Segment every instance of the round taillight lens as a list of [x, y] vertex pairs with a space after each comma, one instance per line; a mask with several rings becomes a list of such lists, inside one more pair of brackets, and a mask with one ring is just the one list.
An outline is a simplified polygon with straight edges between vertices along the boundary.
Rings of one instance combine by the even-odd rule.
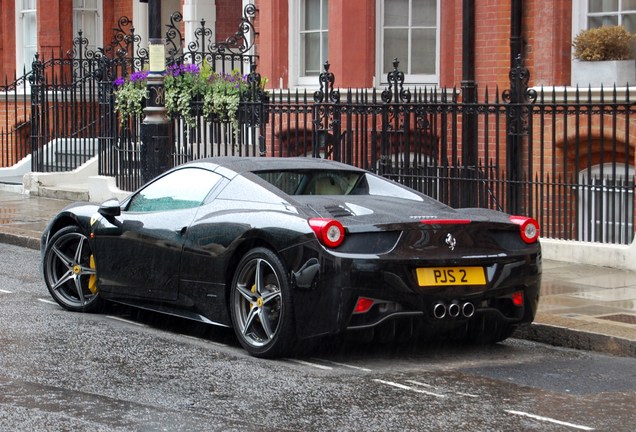
[[310, 226], [315, 233], [319, 241], [325, 246], [331, 248], [337, 247], [344, 241], [345, 230], [341, 223], [336, 220], [324, 218], [313, 218], [308, 221]]
[[519, 216], [510, 216], [510, 220], [520, 226], [520, 234], [523, 241], [529, 244], [535, 243], [539, 237], [539, 227], [538, 222], [534, 219], [529, 217]]

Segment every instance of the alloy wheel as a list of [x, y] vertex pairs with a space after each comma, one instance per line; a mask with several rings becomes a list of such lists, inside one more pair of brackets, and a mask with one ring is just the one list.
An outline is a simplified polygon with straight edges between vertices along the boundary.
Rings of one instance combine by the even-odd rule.
[[99, 301], [96, 285], [96, 272], [94, 260], [87, 237], [76, 227], [67, 227], [54, 235], [46, 248], [43, 266], [45, 281], [50, 292], [54, 299], [64, 308], [77, 311], [88, 311], [96, 307]]

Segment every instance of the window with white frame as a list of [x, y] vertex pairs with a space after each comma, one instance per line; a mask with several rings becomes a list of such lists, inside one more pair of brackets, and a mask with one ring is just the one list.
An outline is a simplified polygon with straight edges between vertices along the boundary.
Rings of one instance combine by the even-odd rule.
[[102, 0], [73, 0], [73, 35], [74, 39], [82, 30], [82, 35], [88, 42], [86, 50], [95, 52], [97, 48], [102, 46]]
[[298, 17], [297, 21], [298, 25], [297, 40], [297, 69], [298, 83], [301, 85], [312, 84], [317, 84], [316, 78], [323, 70], [323, 65], [328, 59], [328, 0], [300, 0], [298, 3]]
[[623, 244], [631, 243], [634, 237], [633, 221], [634, 215], [634, 167], [621, 164], [614, 165], [608, 164], [594, 166], [589, 170], [584, 170], [579, 173], [579, 194], [578, 239], [584, 241]]
[[19, 0], [15, 2], [16, 8], [16, 66], [18, 75], [20, 75], [26, 70], [27, 72], [31, 70], [37, 49], [37, 0]]
[[416, 84], [437, 84], [439, 79], [439, 20], [440, 0], [379, 0], [378, 5], [378, 57], [380, 82], [385, 83], [387, 79], [387, 74], [393, 70], [393, 61], [396, 57], [400, 63], [399, 68], [405, 75], [405, 82]]
[[591, 28], [614, 25], [623, 25], [629, 32], [636, 33], [636, 0], [582, 0], [580, 1], [574, 1], [572, 5], [573, 9], [573, 25], [572, 32], [574, 38], [580, 31]]
[[636, 32], [636, 0], [588, 0], [587, 28], [594, 28], [603, 26], [620, 25], [624, 26], [630, 32]]

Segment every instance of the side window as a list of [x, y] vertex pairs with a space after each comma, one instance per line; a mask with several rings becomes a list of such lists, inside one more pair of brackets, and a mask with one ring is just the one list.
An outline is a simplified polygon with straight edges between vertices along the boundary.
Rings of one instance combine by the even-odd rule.
[[183, 168], [153, 182], [136, 194], [131, 200], [126, 210], [130, 212], [142, 212], [165, 211], [192, 208], [200, 206], [212, 188], [218, 183], [221, 178], [219, 174], [199, 168]]
[[381, 0], [379, 4], [378, 24], [379, 34], [379, 47], [380, 76], [386, 81], [387, 74], [393, 70], [393, 61], [396, 57], [400, 61], [399, 69], [405, 73], [405, 82], [417, 84], [432, 83], [436, 84], [439, 80], [438, 64], [439, 50], [439, 0]]

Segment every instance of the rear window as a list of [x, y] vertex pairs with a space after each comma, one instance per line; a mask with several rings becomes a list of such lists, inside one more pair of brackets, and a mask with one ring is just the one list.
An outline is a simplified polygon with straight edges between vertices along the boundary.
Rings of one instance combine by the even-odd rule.
[[293, 170], [291, 171], [277, 171], [255, 172], [256, 175], [289, 195], [347, 195], [352, 193], [359, 182], [364, 173], [347, 171], [319, 171]]
[[289, 195], [363, 195], [397, 197], [417, 201], [423, 201], [422, 196], [413, 190], [381, 177], [364, 172], [354, 171], [334, 171], [288, 170], [283, 171], [265, 171], [253, 173]]

